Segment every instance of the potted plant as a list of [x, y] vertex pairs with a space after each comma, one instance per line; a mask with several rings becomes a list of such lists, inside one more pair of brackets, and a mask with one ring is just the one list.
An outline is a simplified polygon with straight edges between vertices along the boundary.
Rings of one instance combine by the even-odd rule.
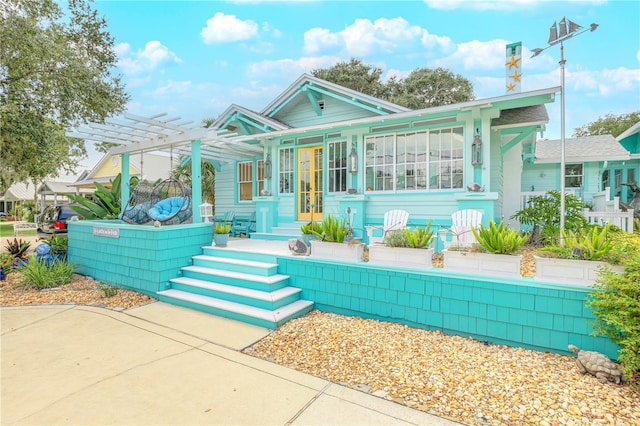
[[315, 240], [311, 241], [311, 257], [317, 257], [328, 258], [352, 261], [361, 261], [364, 251], [364, 244], [353, 240], [346, 244], [344, 242], [346, 236], [349, 230], [345, 219], [330, 214], [324, 216], [321, 224], [322, 232], [318, 232], [318, 230], [311, 230], [311, 234], [318, 238]]
[[224, 247], [228, 244], [229, 236], [231, 229], [231, 225], [227, 223], [221, 222], [215, 224], [214, 229], [214, 236], [213, 234], [215, 245], [218, 246]]
[[515, 278], [521, 278], [520, 267], [522, 256], [516, 253], [526, 243], [528, 236], [509, 228], [502, 222], [498, 226], [494, 221], [490, 221], [488, 227], [481, 224], [478, 230], [472, 228], [472, 232], [477, 241], [474, 245], [466, 250], [457, 250], [453, 247], [443, 251], [444, 263], [444, 269], [467, 273]]
[[432, 269], [432, 259], [434, 252], [434, 248], [430, 247], [434, 239], [434, 233], [431, 228], [431, 220], [423, 227], [417, 227], [413, 229], [401, 229], [393, 231], [386, 236], [384, 240], [384, 244], [373, 244], [369, 246], [369, 263], [375, 265], [393, 266], [426, 269]]
[[603, 226], [596, 225], [588, 227], [581, 231], [562, 231], [562, 242], [538, 250], [535, 257], [536, 263], [536, 281], [574, 284], [588, 286], [593, 285], [599, 277], [600, 269], [607, 267], [615, 271], [621, 271], [620, 267], [616, 265], [624, 254], [615, 250], [611, 239], [614, 232], [610, 224]]

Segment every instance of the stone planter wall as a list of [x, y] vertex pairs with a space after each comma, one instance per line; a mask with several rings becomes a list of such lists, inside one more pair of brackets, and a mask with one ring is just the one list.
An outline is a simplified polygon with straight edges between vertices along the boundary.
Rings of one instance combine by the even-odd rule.
[[604, 262], [573, 259], [548, 258], [535, 256], [536, 264], [536, 281], [569, 284], [585, 286], [590, 286], [594, 284], [599, 276], [599, 270], [604, 267], [612, 268], [614, 271], [623, 272], [623, 268], [610, 265]]
[[316, 240], [311, 242], [311, 257], [344, 261], [358, 262], [363, 261], [364, 245], [360, 243], [352, 243], [354, 244], [329, 242]]
[[389, 247], [382, 245], [374, 244], [369, 246], [369, 264], [374, 265], [422, 269], [432, 269], [432, 257], [434, 253], [434, 248], [425, 249], [421, 249], [402, 247]]
[[520, 267], [522, 255], [509, 255], [461, 251], [457, 251], [443, 250], [444, 262], [444, 269], [453, 272], [514, 278], [521, 278]]

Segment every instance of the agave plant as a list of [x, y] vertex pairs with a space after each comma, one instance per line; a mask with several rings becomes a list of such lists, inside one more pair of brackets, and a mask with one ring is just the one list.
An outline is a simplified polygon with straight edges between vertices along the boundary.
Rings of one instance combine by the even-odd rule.
[[343, 243], [348, 231], [348, 229], [345, 218], [338, 218], [333, 215], [324, 215], [322, 223], [322, 232], [318, 232], [317, 230], [311, 230], [311, 234], [314, 235], [323, 241], [330, 242], [336, 242]]
[[489, 221], [489, 228], [481, 224], [479, 229], [471, 229], [475, 237], [484, 250], [491, 253], [498, 254], [515, 254], [525, 243], [528, 237], [512, 229], [507, 228], [502, 221], [499, 226], [493, 221]]

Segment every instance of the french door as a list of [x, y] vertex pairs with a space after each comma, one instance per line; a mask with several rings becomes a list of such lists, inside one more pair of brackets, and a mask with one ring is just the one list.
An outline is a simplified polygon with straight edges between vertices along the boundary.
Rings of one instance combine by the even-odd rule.
[[298, 149], [298, 220], [312, 221], [317, 221], [322, 220], [323, 204], [323, 149], [321, 146], [311, 147]]

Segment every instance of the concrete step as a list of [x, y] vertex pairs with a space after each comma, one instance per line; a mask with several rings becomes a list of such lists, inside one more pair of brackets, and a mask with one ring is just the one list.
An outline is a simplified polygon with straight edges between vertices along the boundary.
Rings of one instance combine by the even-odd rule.
[[305, 314], [313, 308], [313, 302], [303, 300], [299, 300], [274, 310], [269, 310], [250, 306], [243, 304], [173, 289], [168, 289], [157, 293], [159, 299], [166, 302], [210, 313], [224, 317], [245, 322], [270, 329], [274, 329], [283, 324], [289, 320]]
[[197, 255], [192, 257], [194, 265], [227, 270], [236, 272], [249, 273], [262, 276], [271, 276], [277, 274], [278, 264], [243, 259], [225, 258], [217, 256], [201, 255]]
[[276, 274], [268, 276], [264, 276], [209, 267], [194, 265], [181, 267], [182, 275], [185, 277], [235, 286], [268, 292], [277, 290], [288, 286], [289, 279], [288, 275]]
[[268, 292], [224, 284], [211, 282], [185, 277], [170, 279], [171, 285], [171, 289], [179, 290], [191, 293], [248, 305], [264, 309], [274, 310], [299, 300], [302, 289], [291, 287], [284, 287], [271, 292]]

